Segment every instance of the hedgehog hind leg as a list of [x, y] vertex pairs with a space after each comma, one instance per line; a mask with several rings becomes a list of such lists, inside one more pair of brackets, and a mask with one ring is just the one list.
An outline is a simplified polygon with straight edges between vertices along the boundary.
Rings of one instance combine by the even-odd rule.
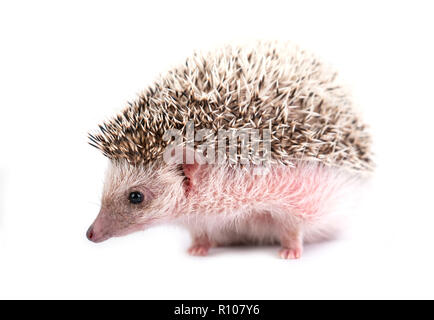
[[279, 228], [281, 248], [279, 252], [279, 256], [283, 259], [298, 259], [301, 257], [303, 250], [303, 233], [302, 228], [300, 224], [290, 224], [283, 222]]

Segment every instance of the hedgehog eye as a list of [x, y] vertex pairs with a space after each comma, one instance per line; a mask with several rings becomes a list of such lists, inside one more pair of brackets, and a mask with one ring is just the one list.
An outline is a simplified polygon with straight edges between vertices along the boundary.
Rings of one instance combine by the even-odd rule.
[[134, 204], [138, 204], [144, 201], [144, 196], [141, 192], [137, 191], [134, 191], [130, 193], [128, 198], [131, 203]]

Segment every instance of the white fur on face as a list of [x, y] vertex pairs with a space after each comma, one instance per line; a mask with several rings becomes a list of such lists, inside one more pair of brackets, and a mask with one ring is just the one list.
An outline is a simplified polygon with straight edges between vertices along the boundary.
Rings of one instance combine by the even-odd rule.
[[[99, 236], [105, 239], [114, 236], [120, 236], [146, 228], [151, 225], [162, 221], [172, 213], [175, 209], [176, 203], [180, 202], [184, 196], [182, 186], [183, 177], [177, 170], [177, 166], [163, 166], [156, 162], [147, 165], [133, 166], [125, 162], [111, 162], [106, 175], [101, 204], [101, 210], [93, 225], [97, 237]], [[132, 204], [128, 199], [130, 192], [140, 191], [144, 196], [144, 201], [139, 204]]]

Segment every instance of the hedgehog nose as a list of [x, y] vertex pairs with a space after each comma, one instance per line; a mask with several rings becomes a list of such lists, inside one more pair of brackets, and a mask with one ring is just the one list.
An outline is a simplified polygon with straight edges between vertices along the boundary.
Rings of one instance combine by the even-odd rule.
[[88, 240], [93, 241], [94, 241], [95, 237], [95, 234], [93, 229], [93, 225], [91, 225], [87, 231], [86, 235], [88, 239]]

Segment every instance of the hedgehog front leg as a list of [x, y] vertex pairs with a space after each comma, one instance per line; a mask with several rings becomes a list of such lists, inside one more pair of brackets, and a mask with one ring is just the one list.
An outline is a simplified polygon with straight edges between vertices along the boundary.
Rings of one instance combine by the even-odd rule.
[[301, 227], [302, 226], [298, 224], [294, 225], [290, 225], [283, 223], [280, 228], [280, 239], [282, 248], [280, 249], [279, 254], [282, 259], [298, 259], [301, 257], [303, 249], [303, 237]]
[[212, 244], [209, 238], [206, 234], [195, 234], [193, 235], [192, 236], [192, 240], [193, 238], [192, 244], [188, 250], [188, 253], [193, 256], [205, 256], [207, 255], [209, 250], [212, 246]]

